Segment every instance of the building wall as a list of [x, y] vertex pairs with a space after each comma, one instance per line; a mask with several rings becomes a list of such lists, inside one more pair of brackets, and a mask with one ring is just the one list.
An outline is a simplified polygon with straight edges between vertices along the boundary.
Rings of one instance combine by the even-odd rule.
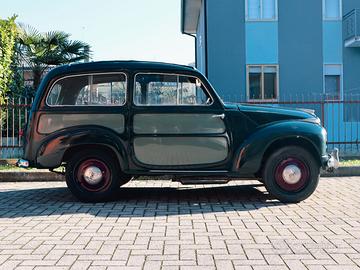
[[245, 22], [246, 35], [245, 39], [246, 41], [246, 64], [278, 64], [278, 22]]
[[[343, 51], [343, 62], [344, 84], [344, 96], [349, 98], [353, 95], [360, 95], [360, 47], [354, 48], [347, 48], [342, 45]], [[360, 9], [360, 0], [343, 0], [343, 14], [345, 15], [349, 12], [354, 9]]]
[[246, 60], [245, 47], [245, 6], [243, 1], [235, 0], [206, 0], [207, 28], [208, 59], [208, 77], [215, 88], [223, 98], [224, 100], [236, 102], [241, 100], [241, 95], [244, 95], [246, 91], [246, 68], [245, 64]]
[[324, 64], [342, 64], [343, 57], [342, 54], [343, 45], [342, 34], [342, 21], [327, 21], [323, 20], [323, 52]]
[[279, 54], [280, 100], [286, 99], [290, 96], [302, 96], [308, 93], [319, 95], [323, 92], [323, 57], [322, 38], [323, 34], [322, 29], [322, 1], [306, 0], [278, 0], [279, 14]]
[[[246, 65], [275, 64], [279, 65], [279, 88], [280, 100], [287, 100], [297, 98], [320, 99], [324, 91], [324, 76], [325, 64], [338, 65], [343, 68], [342, 81], [342, 94], [360, 94], [360, 48], [345, 48], [342, 35], [342, 20], [323, 20], [323, 0], [278, 0], [278, 21], [245, 21], [245, 0], [203, 0], [203, 7], [199, 19], [197, 39], [197, 66], [209, 79], [224, 100], [229, 101], [243, 101], [246, 97]], [[360, 0], [342, 0], [342, 14], [344, 15], [355, 8], [360, 8]]]

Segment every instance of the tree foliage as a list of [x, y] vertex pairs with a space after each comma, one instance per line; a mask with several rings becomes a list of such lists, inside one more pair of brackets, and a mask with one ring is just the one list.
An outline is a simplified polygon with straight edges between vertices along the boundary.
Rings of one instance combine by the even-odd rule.
[[16, 39], [17, 37], [17, 27], [15, 22], [16, 16], [14, 16], [6, 20], [0, 20], [0, 104], [4, 102], [5, 95], [9, 90], [12, 82], [12, 78], [14, 73], [13, 71], [12, 64], [14, 59]]
[[53, 31], [42, 33], [30, 26], [20, 24], [18, 43], [18, 51], [22, 62], [27, 66], [31, 68], [34, 76], [34, 89], [37, 89], [40, 83], [41, 78], [45, 70], [50, 66], [61, 65], [88, 59], [90, 55], [90, 48], [88, 44], [77, 40], [70, 40], [70, 34], [60, 31]]

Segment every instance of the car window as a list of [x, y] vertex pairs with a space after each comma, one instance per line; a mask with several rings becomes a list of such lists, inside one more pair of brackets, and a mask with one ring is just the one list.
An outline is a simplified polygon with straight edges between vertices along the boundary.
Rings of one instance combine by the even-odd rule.
[[134, 103], [137, 105], [160, 106], [198, 105], [209, 105], [212, 103], [212, 99], [199, 79], [191, 76], [166, 74], [137, 74], [135, 79], [136, 85], [135, 83]]
[[74, 76], [64, 78], [57, 81], [52, 87], [47, 98], [47, 104], [51, 106], [117, 106], [125, 104], [127, 83], [126, 74], [121, 73], [112, 74], [97, 74]]

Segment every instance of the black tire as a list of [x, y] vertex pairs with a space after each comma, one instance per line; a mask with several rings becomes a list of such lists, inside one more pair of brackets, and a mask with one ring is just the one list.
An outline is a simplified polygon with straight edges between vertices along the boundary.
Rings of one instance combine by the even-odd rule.
[[[86, 150], [75, 153], [67, 163], [66, 170], [66, 182], [68, 187], [75, 197], [84, 202], [99, 202], [111, 199], [114, 194], [122, 184], [128, 182], [131, 178], [127, 177], [121, 178], [122, 174], [117, 160], [115, 160], [107, 151], [91, 150]], [[100, 181], [99, 183], [89, 183], [84, 176], [86, 170], [90, 167], [98, 167], [97, 173], [101, 172]]]
[[[295, 146], [287, 146], [289, 147], [284, 147], [274, 152], [267, 160], [263, 172], [263, 181], [268, 192], [282, 202], [289, 203], [296, 203], [304, 200], [310, 196], [315, 190], [318, 184], [320, 175], [320, 166], [311, 153], [303, 148]], [[286, 176], [286, 172], [285, 168], [288, 168], [287, 172], [289, 172], [289, 168], [293, 169], [296, 165], [299, 179], [292, 179]]]

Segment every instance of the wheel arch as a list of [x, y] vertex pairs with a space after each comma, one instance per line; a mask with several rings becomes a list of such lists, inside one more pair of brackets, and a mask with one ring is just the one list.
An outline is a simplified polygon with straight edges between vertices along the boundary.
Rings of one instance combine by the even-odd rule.
[[295, 136], [291, 136], [293, 137], [280, 138], [270, 143], [266, 149], [263, 155], [261, 160], [261, 164], [258, 173], [257, 171], [257, 175], [261, 174], [263, 168], [268, 158], [277, 150], [286, 146], [297, 146], [303, 148], [309, 152], [314, 158], [318, 163], [319, 166], [321, 166], [321, 161], [319, 152], [313, 143], [309, 140], [303, 137]]
[[92, 148], [108, 152], [113, 157], [117, 160], [122, 171], [127, 170], [128, 166], [128, 162], [126, 152], [126, 146], [123, 139], [112, 131], [107, 129], [92, 126], [78, 128], [76, 127], [60, 131], [49, 136], [46, 139], [40, 146], [36, 156], [37, 156], [36, 160], [38, 167], [45, 168], [55, 168], [61, 165], [62, 162], [66, 162], [73, 151], [80, 151], [84, 149], [92, 149]]
[[110, 156], [117, 161], [122, 171], [126, 168], [126, 161], [112, 146], [106, 144], [88, 143], [83, 143], [85, 144], [81, 144], [73, 145], [66, 149], [64, 153], [62, 158], [62, 162], [66, 162], [70, 159], [73, 154], [86, 149], [86, 150], [90, 149], [93, 151], [99, 151], [107, 153]]

